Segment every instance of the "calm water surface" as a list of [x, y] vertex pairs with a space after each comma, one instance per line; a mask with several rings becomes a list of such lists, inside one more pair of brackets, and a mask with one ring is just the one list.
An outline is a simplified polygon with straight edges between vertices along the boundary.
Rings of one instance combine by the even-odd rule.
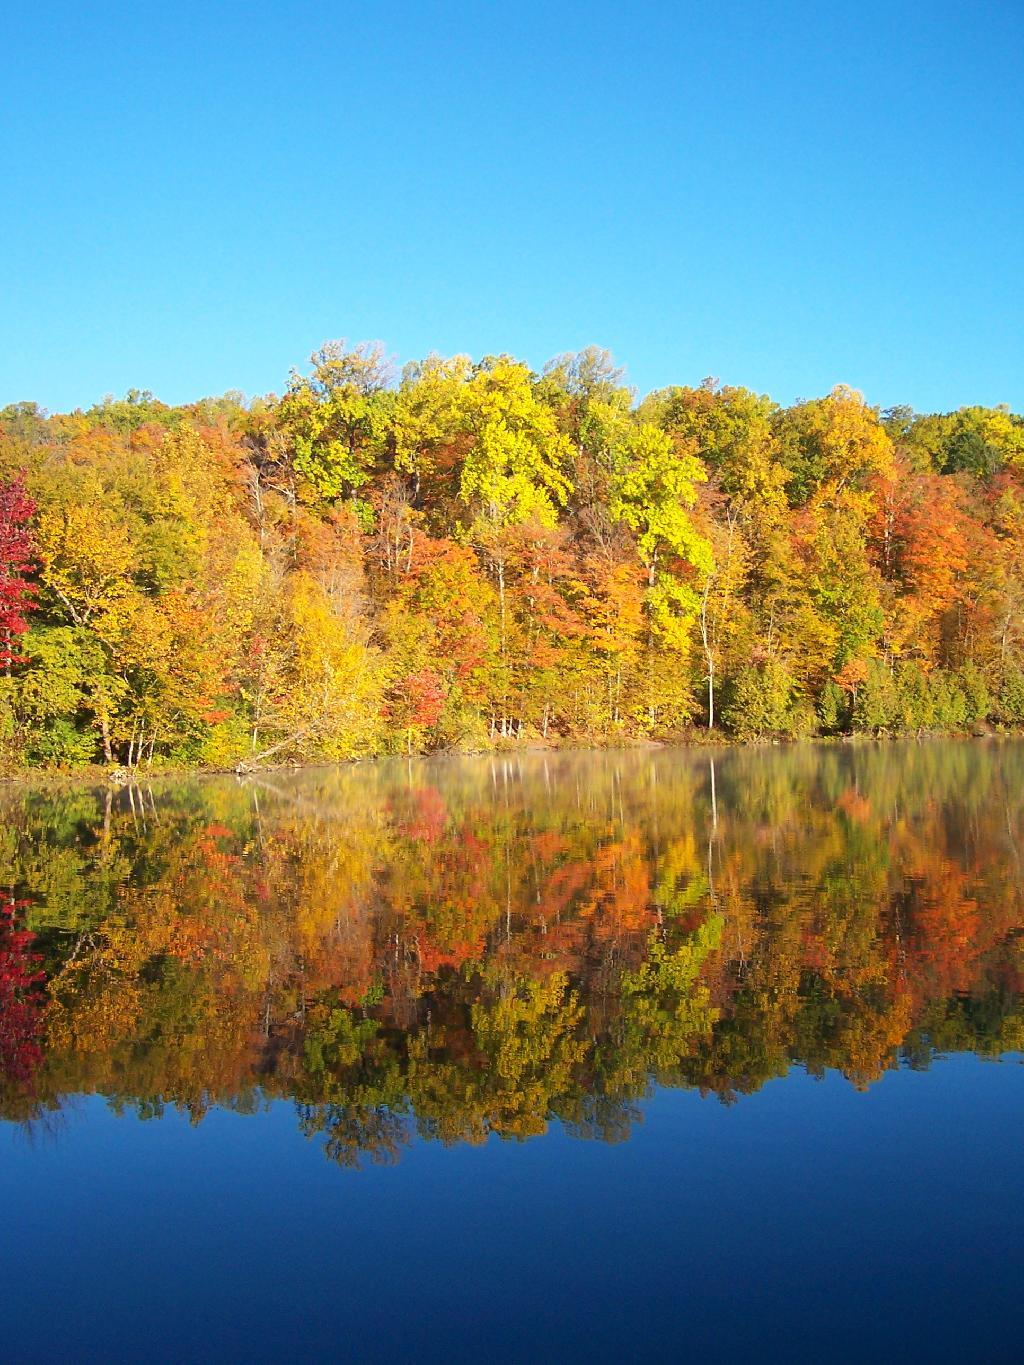
[[1024, 744], [975, 742], [729, 752], [719, 757], [672, 751], [382, 764], [239, 779], [197, 779], [116, 793], [8, 794], [0, 799], [0, 1277], [0, 1358], [6, 1361], [71, 1359], [742, 1360], [1018, 1360], [1024, 1325], [1024, 863]]

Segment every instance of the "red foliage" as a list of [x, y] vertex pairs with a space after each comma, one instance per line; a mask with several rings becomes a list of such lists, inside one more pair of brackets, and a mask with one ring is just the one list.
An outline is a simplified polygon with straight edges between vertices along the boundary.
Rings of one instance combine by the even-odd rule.
[[417, 726], [429, 727], [437, 723], [444, 707], [445, 695], [441, 681], [432, 669], [425, 668], [400, 680], [393, 689], [392, 699], [386, 709], [388, 715], [394, 722], [408, 727]]
[[35, 936], [31, 932], [15, 930], [16, 901], [8, 899], [0, 908], [0, 1078], [13, 1082], [20, 1087], [28, 1087], [42, 1059], [42, 1048], [39, 1040], [44, 1002], [38, 987], [44, 975], [37, 967], [42, 958], [30, 951]]
[[26, 613], [33, 603], [32, 588], [26, 577], [33, 564], [33, 541], [27, 526], [35, 511], [35, 503], [27, 494], [22, 477], [7, 483], [0, 483], [0, 669], [20, 660], [13, 648], [14, 638], [27, 631]]

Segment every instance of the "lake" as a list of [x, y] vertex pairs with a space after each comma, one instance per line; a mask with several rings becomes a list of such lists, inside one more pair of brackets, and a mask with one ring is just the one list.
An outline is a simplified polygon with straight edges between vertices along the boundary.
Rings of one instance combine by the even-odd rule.
[[941, 742], [705, 752], [665, 750], [402, 761], [231, 778], [162, 779], [127, 790], [13, 791], [0, 795], [0, 1274], [6, 1289], [0, 1327], [3, 1360], [681, 1360], [1017, 1360], [1024, 1329], [1024, 742]]

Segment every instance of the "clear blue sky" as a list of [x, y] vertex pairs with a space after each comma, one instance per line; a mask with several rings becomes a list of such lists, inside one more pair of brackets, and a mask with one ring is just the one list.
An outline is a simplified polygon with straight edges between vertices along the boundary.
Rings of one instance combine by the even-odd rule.
[[289, 371], [327, 337], [382, 338], [400, 361], [427, 353], [511, 351], [537, 367], [553, 353], [594, 342], [611, 348], [640, 390], [714, 375], [791, 402], [848, 381], [877, 403], [941, 410], [969, 402], [1024, 404], [1024, 4], [1019, 0], [697, 3], [331, 4], [6, 3], [0, 3], [4, 78], [0, 96], [0, 403], [31, 398], [56, 411], [140, 386], [173, 403], [235, 387], [250, 393], [281, 389]]

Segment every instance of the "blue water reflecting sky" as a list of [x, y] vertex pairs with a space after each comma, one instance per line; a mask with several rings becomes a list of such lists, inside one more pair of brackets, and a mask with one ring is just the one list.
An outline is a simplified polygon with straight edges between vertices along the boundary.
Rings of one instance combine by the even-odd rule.
[[172, 1112], [156, 1122], [115, 1115], [95, 1097], [72, 1105], [48, 1128], [0, 1127], [0, 1199], [6, 1212], [0, 1271], [8, 1290], [2, 1329], [5, 1359], [440, 1359], [1014, 1359], [1024, 1324], [1024, 1165], [1021, 1161], [1024, 1072], [1016, 1058], [995, 1062], [957, 1055], [926, 1071], [895, 1070], [863, 1094], [834, 1073], [817, 1082], [798, 1070], [731, 1107], [692, 1091], [658, 1090], [626, 1143], [571, 1140], [556, 1124], [542, 1140], [452, 1147], [414, 1141], [396, 1165], [340, 1170], [297, 1132], [293, 1106], [277, 1101], [255, 1116], [213, 1111], [196, 1127]]

